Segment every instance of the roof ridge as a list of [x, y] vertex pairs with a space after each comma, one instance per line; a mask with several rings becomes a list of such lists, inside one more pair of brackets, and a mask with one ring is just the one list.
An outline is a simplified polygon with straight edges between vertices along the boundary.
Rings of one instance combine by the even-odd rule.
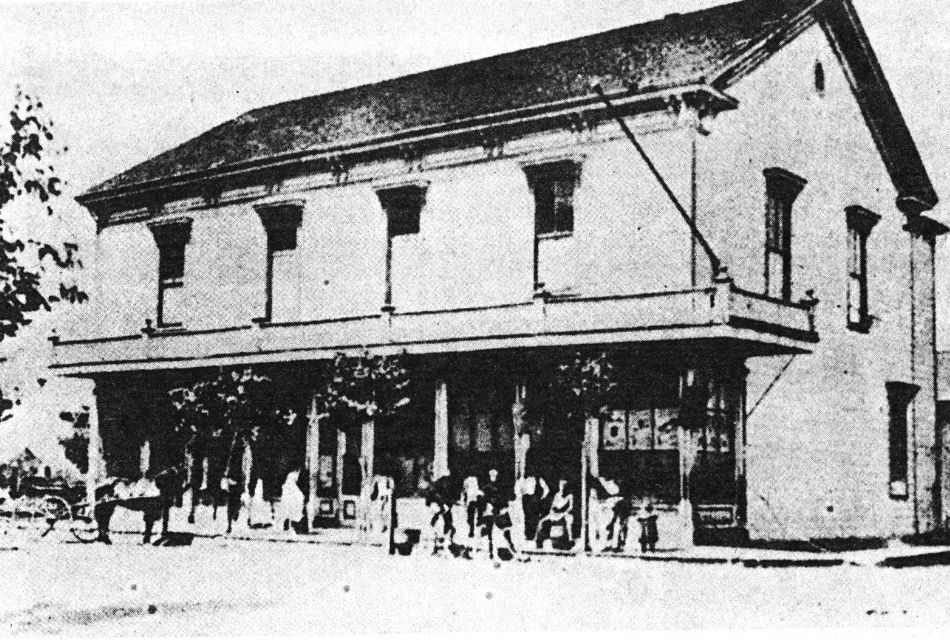
[[[437, 66], [399, 75], [384, 78], [377, 81], [364, 82], [328, 91], [290, 99], [251, 109], [240, 115], [247, 115], [259, 111], [292, 104], [316, 98], [324, 98], [398, 82], [439, 72], [446, 72], [471, 65], [473, 66], [500, 59], [560, 46], [578, 44], [585, 40], [605, 38], [622, 32], [640, 29], [655, 24], [663, 24], [686, 18], [693, 18], [702, 14], [719, 12], [727, 8], [732, 8], [752, 2], [761, 2], [765, 0], [735, 0], [726, 3], [693, 11], [668, 13], [663, 17], [640, 22], [632, 23], [602, 31], [597, 31], [542, 44], [518, 48], [482, 57], [465, 60], [446, 65]], [[786, 0], [770, 0], [784, 5]], [[224, 124], [235, 118], [220, 123]]]
[[316, 94], [303, 96], [247, 110], [88, 189], [82, 197], [90, 197], [119, 189], [251, 162], [264, 161], [331, 145], [383, 137], [430, 126], [437, 126], [583, 98], [589, 94], [589, 79], [596, 78], [642, 91], [688, 85], [705, 80], [722, 68], [722, 63], [743, 54], [787, 20], [790, 13], [798, 13], [815, 0], [740, 0], [547, 43]]

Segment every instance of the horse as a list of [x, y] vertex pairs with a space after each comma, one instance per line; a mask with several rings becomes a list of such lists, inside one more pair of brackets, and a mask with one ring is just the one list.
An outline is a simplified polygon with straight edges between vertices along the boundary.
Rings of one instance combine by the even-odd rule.
[[160, 518], [162, 522], [162, 538], [168, 535], [169, 515], [170, 509], [185, 490], [185, 464], [162, 470], [155, 475], [152, 482], [144, 482], [146, 491], [142, 492], [143, 482], [117, 478], [112, 479], [96, 489], [96, 502], [94, 514], [98, 529], [98, 541], [111, 545], [109, 530], [112, 515], [117, 507], [123, 507], [130, 510], [142, 512], [145, 526], [143, 543], [147, 544], [151, 541], [153, 526]]

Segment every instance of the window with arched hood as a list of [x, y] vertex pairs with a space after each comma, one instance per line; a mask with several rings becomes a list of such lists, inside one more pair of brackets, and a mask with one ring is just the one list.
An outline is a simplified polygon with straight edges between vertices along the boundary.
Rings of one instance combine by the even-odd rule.
[[766, 182], [765, 241], [765, 293], [775, 299], [792, 300], [792, 284], [791, 273], [792, 269], [793, 205], [808, 181], [786, 170], [778, 168], [767, 168], [764, 172]]
[[148, 224], [159, 251], [158, 286], [158, 295], [156, 315], [156, 324], [158, 328], [182, 326], [184, 318], [184, 298], [186, 246], [190, 242], [192, 219], [185, 217], [176, 217], [154, 220]]
[[851, 206], [846, 209], [848, 255], [847, 274], [847, 319], [849, 330], [865, 333], [870, 330], [872, 322], [870, 311], [868, 279], [868, 256], [867, 243], [871, 232], [880, 219], [879, 215], [859, 206]]
[[267, 235], [266, 285], [264, 321], [293, 321], [299, 319], [300, 279], [299, 255], [297, 251], [298, 241], [298, 231], [301, 225], [304, 202], [300, 200], [288, 200], [255, 205], [255, 209], [260, 217]]

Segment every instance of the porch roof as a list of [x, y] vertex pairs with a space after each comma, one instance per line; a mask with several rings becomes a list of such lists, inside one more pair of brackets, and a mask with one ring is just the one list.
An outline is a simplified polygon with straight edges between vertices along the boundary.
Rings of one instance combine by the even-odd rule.
[[367, 348], [379, 353], [440, 354], [496, 350], [619, 345], [677, 344], [726, 348], [738, 354], [759, 355], [809, 352], [818, 338], [814, 328], [813, 306], [808, 303], [788, 303], [738, 289], [727, 281], [713, 287], [619, 296], [545, 299], [487, 307], [376, 314], [368, 316], [282, 323], [271, 323], [195, 331], [179, 330], [80, 340], [53, 340], [53, 369], [64, 375], [84, 376], [119, 371], [177, 369], [315, 360], [333, 357], [338, 352], [360, 352]]

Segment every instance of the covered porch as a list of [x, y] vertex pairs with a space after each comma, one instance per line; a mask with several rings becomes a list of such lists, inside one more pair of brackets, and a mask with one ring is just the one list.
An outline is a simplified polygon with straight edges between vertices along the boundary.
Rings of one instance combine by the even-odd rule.
[[[658, 515], [661, 544], [680, 546], [742, 536], [745, 516], [744, 437], [744, 352], [713, 343], [611, 347], [606, 350], [615, 366], [616, 385], [602, 414], [580, 420], [565, 417], [544, 395], [544, 382], [568, 351], [561, 349], [509, 350], [413, 357], [410, 361], [409, 404], [394, 416], [345, 422], [315, 412], [311, 390], [317, 385], [316, 367], [304, 362], [265, 368], [287, 409], [286, 429], [248, 448], [225, 443], [191, 451], [189, 487], [179, 504], [193, 514], [192, 505], [213, 507], [214, 516], [223, 518], [228, 498], [220, 479], [234, 478], [243, 490], [241, 525], [281, 528], [280, 509], [288, 474], [295, 472], [305, 506], [298, 532], [327, 528], [352, 528], [357, 535], [382, 540], [387, 534], [393, 500], [400, 528], [431, 533], [424, 495], [432, 481], [448, 474], [460, 479], [475, 477], [482, 488], [491, 469], [498, 471], [498, 485], [509, 495], [516, 539], [522, 545], [534, 537], [537, 515], [526, 518], [519, 487], [524, 478], [539, 478], [549, 488], [539, 507], [543, 516], [560, 481], [565, 480], [573, 501], [572, 550], [601, 549], [617, 542], [606, 531], [618, 499], [626, 499], [636, 508], [649, 500]], [[164, 397], [168, 389], [199, 374], [192, 371], [99, 379], [99, 406], [105, 468], [109, 475], [146, 475], [171, 461], [165, 426], [173, 418]], [[455, 520], [459, 533], [470, 533], [465, 503], [456, 508]], [[636, 521], [630, 520], [631, 540], [635, 542]]]

